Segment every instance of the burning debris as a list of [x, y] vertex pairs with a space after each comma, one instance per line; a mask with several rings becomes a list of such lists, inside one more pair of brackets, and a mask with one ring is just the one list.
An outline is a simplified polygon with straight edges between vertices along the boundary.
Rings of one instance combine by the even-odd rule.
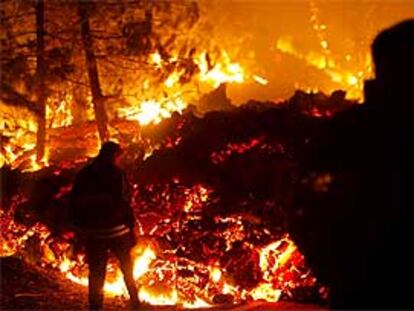
[[[134, 251], [135, 264], [134, 275], [140, 287], [140, 299], [156, 305], [171, 304], [202, 306], [221, 304], [234, 304], [256, 300], [276, 301], [283, 299], [298, 301], [320, 301], [322, 289], [306, 266], [304, 259], [287, 233], [287, 222], [280, 207], [288, 201], [286, 178], [291, 172], [309, 135], [324, 124], [324, 120], [306, 114], [308, 106], [295, 97], [284, 104], [276, 105], [253, 103], [225, 112], [212, 112], [199, 119], [190, 112], [166, 120], [157, 125], [160, 129], [155, 137], [152, 131], [142, 131], [142, 139], [157, 149], [138, 167], [135, 160], [126, 164], [130, 182], [133, 186], [132, 201], [142, 238]], [[63, 162], [54, 164], [40, 171], [22, 173], [4, 167], [2, 174], [6, 179], [8, 205], [2, 207], [3, 246], [3, 255], [19, 254], [41, 266], [60, 271], [69, 280], [82, 285], [87, 285], [87, 272], [82, 251], [73, 247], [73, 237], [65, 223], [68, 209], [67, 195], [74, 175], [81, 164], [73, 163], [69, 166]], [[126, 294], [121, 275], [114, 262], [110, 262], [105, 290], [114, 295]], [[170, 146], [170, 142], [178, 138], [179, 142]]]
[[[8, 0], [2, 3], [1, 18], [5, 28], [1, 30], [2, 66], [3, 73], [0, 89], [1, 142], [0, 173], [2, 178], [1, 225], [1, 257], [18, 257], [46, 271], [52, 271], [83, 287], [87, 286], [87, 267], [84, 253], [68, 223], [69, 204], [68, 198], [76, 172], [96, 154], [101, 143], [110, 138], [120, 143], [126, 151], [124, 163], [132, 189], [132, 203], [141, 237], [134, 250], [134, 278], [139, 287], [139, 299], [154, 305], [179, 305], [187, 308], [232, 305], [261, 300], [272, 302], [285, 300], [324, 303], [329, 291], [316, 280], [290, 234], [286, 215], [292, 207], [293, 190], [291, 186], [310, 139], [325, 128], [328, 119], [362, 100], [362, 83], [372, 72], [371, 59], [354, 41], [340, 53], [334, 51], [328, 23], [324, 23], [317, 1], [310, 1], [309, 16], [304, 20], [315, 37], [303, 47], [290, 35], [277, 35], [262, 54], [263, 42], [255, 42], [256, 34], [247, 38], [228, 38], [224, 31], [218, 33], [207, 16], [216, 14], [214, 8], [207, 12], [203, 1], [116, 1], [45, 1], [25, 2]], [[126, 295], [121, 273], [112, 259], [107, 267], [106, 293], [117, 296]], [[251, 100], [244, 104], [234, 99], [239, 96], [264, 95], [267, 101]], [[287, 75], [297, 78], [288, 88], [275, 82], [287, 80]], [[296, 93], [288, 100], [277, 100], [287, 89]], [[304, 74], [300, 76], [286, 67], [299, 64]], [[328, 175], [318, 184], [321, 190], [330, 179]], [[221, 28], [231, 28], [227, 18]], [[282, 27], [291, 25], [289, 19]]]
[[[315, 280], [305, 266], [302, 257], [288, 236], [271, 232], [263, 227], [259, 220], [246, 215], [214, 216], [204, 209], [208, 208], [208, 191], [204, 187], [198, 186], [191, 189], [174, 184], [163, 191], [156, 187], [146, 187], [147, 195], [139, 195], [141, 201], [136, 203], [142, 237], [134, 252], [134, 275], [140, 287], [139, 295], [141, 299], [155, 305], [174, 304], [204, 306], [220, 303], [238, 303], [247, 300], [263, 299], [269, 301], [276, 301], [283, 297], [295, 297], [295, 291], [300, 288], [312, 291], [316, 286]], [[38, 222], [31, 226], [17, 224], [16, 211], [11, 217], [10, 213], [2, 213], [3, 242], [3, 255], [21, 254], [27, 260], [48, 268], [59, 270], [70, 280], [81, 285], [87, 285], [86, 270], [83, 255], [72, 248], [68, 233], [59, 235], [54, 229], [50, 229]], [[117, 295], [125, 294], [122, 278], [113, 261], [108, 268], [108, 276], [104, 291]], [[14, 202], [17, 211], [22, 208]]]

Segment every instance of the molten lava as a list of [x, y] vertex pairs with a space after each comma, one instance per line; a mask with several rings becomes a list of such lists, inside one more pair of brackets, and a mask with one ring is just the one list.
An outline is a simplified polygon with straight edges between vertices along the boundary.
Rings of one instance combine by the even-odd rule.
[[[268, 235], [268, 231], [260, 226], [254, 229], [240, 216], [216, 217], [211, 232], [205, 231], [203, 235], [211, 235], [218, 243], [224, 245], [212, 252], [207, 261], [197, 261], [184, 255], [187, 249], [195, 246], [175, 243], [173, 234], [186, 235], [193, 225], [202, 219], [212, 191], [201, 184], [190, 188], [183, 188], [182, 192], [183, 200], [180, 207], [176, 206], [182, 215], [178, 219], [174, 214], [162, 216], [152, 227], [142, 226], [149, 219], [144, 215], [138, 216], [143, 235], [136, 247], [132, 251], [134, 266], [133, 274], [139, 287], [139, 299], [154, 305], [182, 305], [189, 308], [214, 306], [218, 303], [233, 304], [253, 300], [277, 301], [284, 295], [290, 295], [290, 290], [296, 287], [314, 288], [316, 282], [304, 265], [304, 260], [287, 234], [263, 246], [249, 241], [256, 230], [263, 231], [259, 234]], [[28, 252], [31, 244], [27, 242], [34, 238], [40, 240], [40, 265], [61, 272], [68, 280], [83, 286], [88, 285], [85, 257], [82, 253], [74, 254], [70, 243], [55, 236], [44, 226], [38, 223], [30, 227], [17, 224], [13, 219], [14, 209], [24, 202], [24, 198], [15, 197], [8, 213], [2, 211], [1, 217], [2, 229], [2, 256]], [[241, 250], [258, 272], [257, 280], [250, 285], [240, 282], [232, 269], [233, 260], [239, 260], [231, 254], [230, 261], [224, 258], [232, 253], [236, 254]], [[111, 257], [107, 269], [107, 276], [104, 288], [105, 292], [111, 295], [127, 295], [121, 272]], [[168, 227], [161, 236], [158, 232], [160, 223], [165, 223]], [[237, 248], [241, 242], [242, 250]], [[161, 195], [170, 196], [167, 192]], [[68, 192], [66, 188], [61, 190]]]

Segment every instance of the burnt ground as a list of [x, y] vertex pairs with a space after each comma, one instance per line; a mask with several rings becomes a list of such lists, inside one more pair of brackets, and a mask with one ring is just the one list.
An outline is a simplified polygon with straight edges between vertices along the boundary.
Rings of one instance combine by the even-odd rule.
[[[87, 289], [66, 279], [58, 272], [47, 270], [28, 264], [16, 257], [6, 257], [1, 259], [1, 301], [0, 310], [87, 310]], [[222, 306], [208, 309], [211, 310], [232, 310], [236, 311], [269, 310], [323, 310], [323, 308], [313, 305], [288, 302], [271, 303], [259, 302], [252, 302], [254, 303], [236, 306]], [[105, 297], [105, 310], [128, 310], [127, 298], [119, 297]], [[148, 307], [144, 310], [182, 310], [182, 308], [176, 307]]]

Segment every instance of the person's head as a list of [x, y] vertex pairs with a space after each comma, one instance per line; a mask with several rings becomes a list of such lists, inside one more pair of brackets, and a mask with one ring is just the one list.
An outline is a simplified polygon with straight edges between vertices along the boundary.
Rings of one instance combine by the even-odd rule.
[[376, 81], [384, 88], [393, 92], [402, 92], [404, 93], [411, 92], [414, 85], [414, 19], [408, 19], [382, 31], [374, 40], [372, 46], [372, 53], [375, 69]]
[[105, 162], [111, 163], [117, 165], [118, 165], [122, 154], [122, 150], [119, 144], [116, 143], [111, 141], [108, 141], [103, 144], [97, 157], [98, 160]]

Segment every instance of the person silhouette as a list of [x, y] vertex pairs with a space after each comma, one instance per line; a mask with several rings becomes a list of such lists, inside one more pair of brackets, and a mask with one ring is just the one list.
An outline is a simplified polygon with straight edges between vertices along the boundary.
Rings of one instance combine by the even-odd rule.
[[71, 194], [71, 220], [85, 246], [87, 262], [89, 266], [89, 310], [103, 310], [103, 289], [109, 252], [113, 253], [119, 261], [127, 289], [130, 297], [131, 309], [137, 310], [141, 307], [138, 297], [137, 287], [133, 275], [133, 264], [130, 252], [136, 241], [135, 220], [132, 208], [129, 203], [126, 178], [119, 165], [122, 155], [122, 149], [118, 144], [110, 141], [103, 144], [98, 156], [88, 165], [79, 172], [75, 179]]

